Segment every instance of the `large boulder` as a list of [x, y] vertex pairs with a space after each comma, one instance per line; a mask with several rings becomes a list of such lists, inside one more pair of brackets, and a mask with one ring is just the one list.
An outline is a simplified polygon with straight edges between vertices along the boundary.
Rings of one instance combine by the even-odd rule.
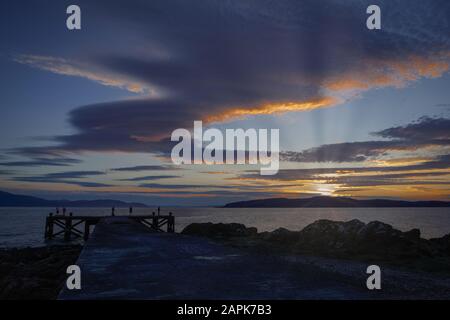
[[251, 236], [257, 234], [257, 229], [252, 227], [248, 228], [245, 225], [236, 223], [231, 223], [227, 224], [221, 223], [213, 224], [215, 223], [193, 223], [184, 228], [181, 234], [200, 236], [212, 238], [221, 238], [244, 237]]
[[420, 257], [423, 256], [431, 256], [437, 253], [435, 248], [426, 240], [420, 238], [420, 231], [416, 229], [406, 232], [394, 229], [391, 225], [377, 221], [374, 221], [367, 224], [355, 219], [347, 222], [343, 222], [326, 220], [319, 220], [305, 227], [300, 233], [299, 241], [295, 245], [299, 251], [317, 254], [323, 254], [343, 257], [357, 256], [371, 258], [390, 259]]
[[300, 233], [299, 240], [296, 246], [298, 250], [314, 253], [324, 253], [328, 254], [337, 253], [351, 252], [355, 251], [355, 245], [357, 242], [361, 231], [366, 225], [360, 221], [355, 219], [348, 222], [333, 221], [327, 220], [319, 220], [305, 227]]

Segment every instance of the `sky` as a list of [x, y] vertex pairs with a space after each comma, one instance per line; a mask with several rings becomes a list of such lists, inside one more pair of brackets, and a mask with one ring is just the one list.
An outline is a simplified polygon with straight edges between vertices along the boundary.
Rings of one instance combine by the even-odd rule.
[[[450, 3], [446, 0], [401, 0], [397, 1], [333, 0], [270, 1], [266, 0], [169, 0], [91, 1], [8, 0], [0, 2], [0, 134], [0, 190], [55, 199], [91, 199], [106, 198], [142, 202], [150, 205], [191, 206], [219, 205], [234, 201], [274, 197], [299, 198], [319, 195], [418, 200], [450, 200]], [[192, 129], [194, 120], [202, 120], [206, 128], [280, 129], [280, 171], [274, 176], [260, 176], [259, 165], [174, 165], [170, 158], [172, 131], [178, 128]], [[381, 9], [381, 31], [366, 28], [367, 6], [377, 4]], [[68, 30], [66, 9], [71, 3], [81, 7], [81, 30]]]

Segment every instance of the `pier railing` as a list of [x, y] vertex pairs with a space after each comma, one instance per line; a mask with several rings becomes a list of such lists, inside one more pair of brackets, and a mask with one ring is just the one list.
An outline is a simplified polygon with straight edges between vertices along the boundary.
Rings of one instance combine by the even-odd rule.
[[[91, 226], [96, 225], [102, 218], [111, 218], [111, 216], [75, 216], [71, 213], [68, 215], [63, 215], [50, 213], [46, 218], [45, 229], [45, 239], [53, 239], [57, 237], [63, 237], [64, 241], [69, 241], [73, 239], [81, 239], [88, 240], [90, 232]], [[123, 216], [138, 222], [155, 231], [173, 233], [175, 230], [175, 218], [171, 213], [168, 215], [147, 215]]]

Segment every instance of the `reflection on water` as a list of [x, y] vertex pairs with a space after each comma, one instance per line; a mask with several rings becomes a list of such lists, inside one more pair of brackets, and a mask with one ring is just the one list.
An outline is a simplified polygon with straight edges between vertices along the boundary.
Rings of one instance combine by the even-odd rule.
[[[347, 221], [355, 218], [367, 223], [371, 221], [378, 220], [392, 225], [396, 228], [405, 231], [418, 227], [422, 232], [422, 237], [427, 238], [440, 237], [450, 232], [450, 208], [291, 208], [277, 208], [273, 209], [245, 208], [163, 208], [161, 213], [166, 214], [170, 211], [174, 213], [176, 220], [176, 231], [179, 232], [187, 225], [194, 222], [201, 222], [226, 223], [235, 222], [258, 228], [258, 231], [271, 231], [277, 228], [282, 227], [292, 230], [300, 230], [309, 224], [319, 219], [327, 219], [341, 221]], [[55, 208], [0, 208], [0, 247], [10, 247], [39, 246], [44, 244], [44, 233], [45, 217]], [[68, 208], [68, 212], [73, 212], [74, 215], [110, 215], [111, 208]], [[133, 215], [151, 214], [154, 210], [150, 208], [134, 208]], [[115, 215], [128, 215], [128, 208], [116, 208]]]

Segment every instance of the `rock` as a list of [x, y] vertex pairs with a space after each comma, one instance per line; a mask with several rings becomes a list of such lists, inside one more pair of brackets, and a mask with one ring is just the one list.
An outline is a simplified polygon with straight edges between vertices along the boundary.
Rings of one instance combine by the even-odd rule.
[[348, 222], [339, 222], [327, 220], [319, 220], [304, 228], [299, 235], [299, 240], [296, 245], [296, 249], [301, 251], [314, 253], [315, 252], [330, 254], [336, 253], [353, 252], [355, 251], [355, 245], [360, 237], [361, 231], [366, 225], [358, 220], [352, 220]]
[[300, 241], [296, 243], [297, 248], [305, 252], [335, 256], [340, 257], [366, 257], [380, 259], [396, 259], [415, 258], [425, 256], [431, 256], [436, 253], [426, 240], [420, 238], [420, 231], [416, 229], [406, 232], [395, 229], [390, 225], [378, 221], [374, 221], [367, 224], [357, 220], [353, 220], [348, 222], [339, 222], [327, 220], [319, 220], [303, 229], [300, 233]]
[[429, 239], [431, 240], [429, 241], [435, 245], [435, 246], [439, 248], [440, 251], [444, 253], [444, 255], [446, 255], [450, 256], [450, 234], [448, 234], [440, 238]]
[[373, 238], [382, 239], [384, 240], [394, 238], [400, 236], [401, 232], [401, 231], [394, 229], [391, 225], [377, 221], [374, 221], [369, 223], [362, 228], [358, 232], [362, 238]]
[[298, 240], [299, 236], [299, 232], [290, 231], [290, 230], [283, 228], [279, 228], [271, 232], [265, 232], [258, 234], [259, 238], [263, 240], [274, 244], [281, 245], [286, 245], [294, 243]]
[[420, 238], [421, 234], [419, 229], [413, 229], [411, 230], [403, 233], [403, 235], [404, 237], [410, 240], [420, 240]]
[[263, 232], [258, 234], [255, 228], [248, 228], [241, 224], [226, 224], [198, 223], [189, 225], [183, 230], [183, 234], [202, 236], [217, 239], [228, 239], [225, 243], [245, 247], [252, 247], [256, 249], [268, 249], [266, 251], [291, 253], [308, 254], [341, 258], [395, 261], [417, 259], [444, 256], [450, 257], [450, 235], [439, 239], [427, 240], [420, 238], [420, 230], [415, 229], [405, 232], [395, 229], [391, 225], [377, 221], [366, 224], [355, 219], [347, 222], [324, 220], [318, 220], [299, 231], [293, 231], [283, 228], [279, 228], [271, 232]]
[[182, 232], [186, 234], [209, 237], [225, 244], [260, 253], [275, 254], [304, 254], [318, 256], [384, 263], [425, 271], [449, 273], [450, 267], [450, 234], [441, 238], [428, 240], [420, 238], [420, 229], [415, 229], [405, 232], [400, 231], [385, 223], [374, 221], [366, 224], [355, 219], [347, 222], [326, 220], [318, 220], [299, 231], [293, 231], [283, 228], [279, 228], [271, 232], [257, 233], [256, 228], [249, 228], [241, 224], [214, 224], [210, 223], [192, 224], [186, 227]]
[[68, 265], [74, 264], [78, 257], [81, 250], [81, 246], [49, 246], [47, 247], [0, 250], [0, 300], [11, 299], [56, 299], [65, 278], [65, 270]]
[[257, 234], [257, 229], [252, 227], [248, 229], [244, 224], [232, 223], [226, 224], [220, 223], [216, 224], [210, 223], [193, 223], [184, 228], [181, 234], [200, 236], [212, 238], [220, 238], [243, 237], [251, 236]]

